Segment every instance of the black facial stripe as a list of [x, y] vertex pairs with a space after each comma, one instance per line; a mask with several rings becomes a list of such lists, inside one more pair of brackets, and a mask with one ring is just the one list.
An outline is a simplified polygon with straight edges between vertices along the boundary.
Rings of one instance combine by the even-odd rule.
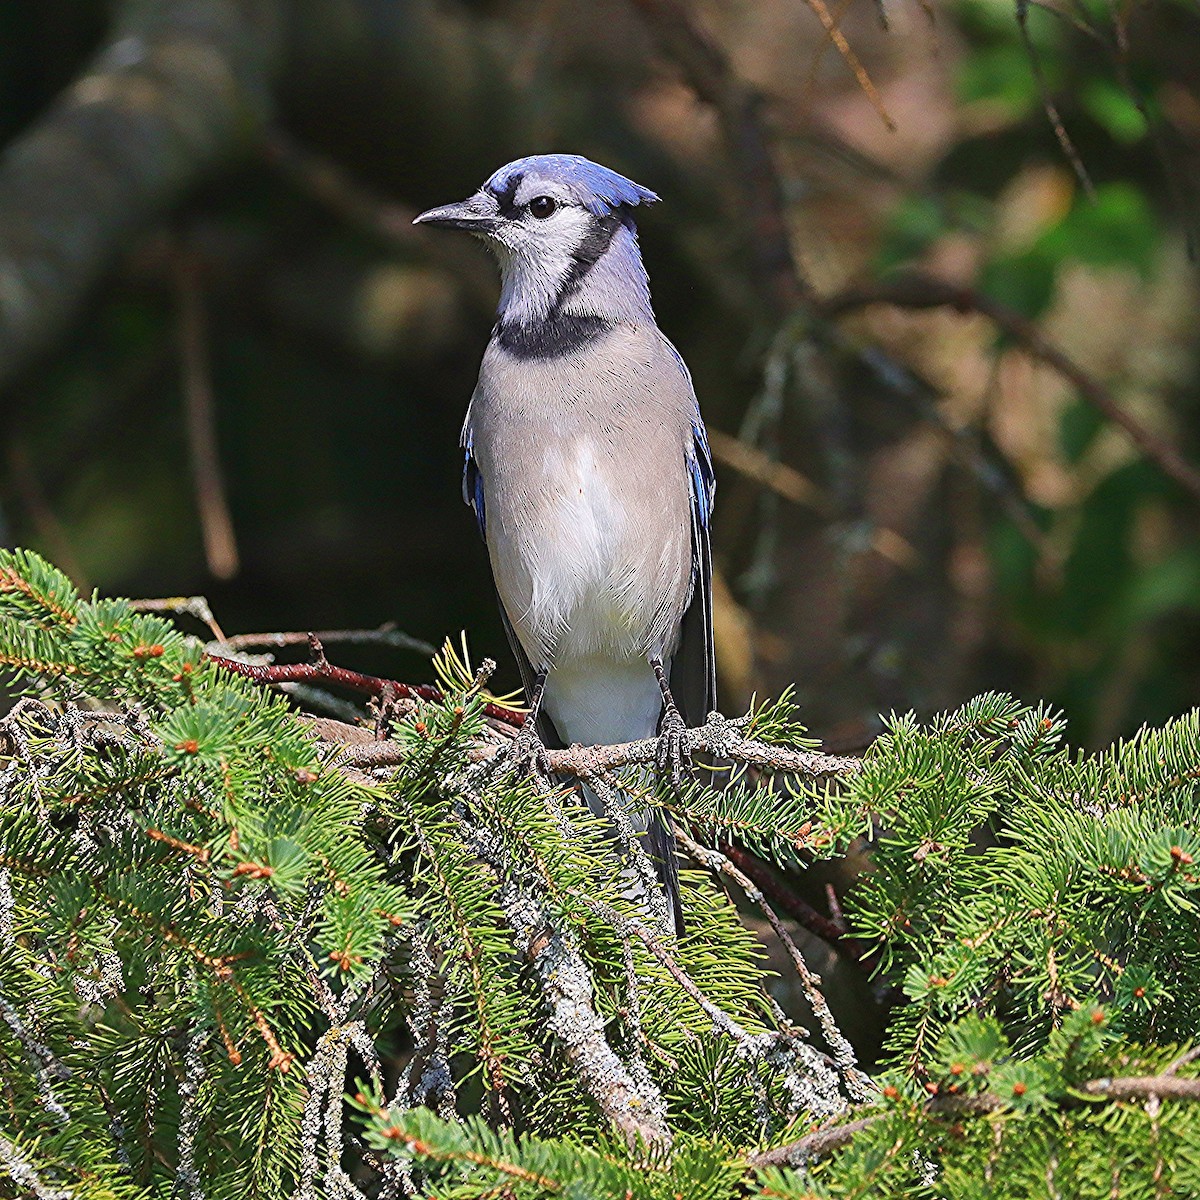
[[519, 215], [519, 209], [515, 200], [516, 194], [524, 177], [522, 173], [516, 173], [508, 178], [501, 189], [489, 189], [497, 201], [499, 216], [510, 219], [516, 219]]
[[500, 321], [493, 330], [493, 338], [504, 351], [516, 358], [545, 360], [560, 357], [578, 350], [592, 343], [611, 330], [613, 322], [599, 316], [567, 313], [555, 309], [544, 318], [532, 322]]
[[622, 206], [603, 216], [593, 217], [591, 224], [582, 241], [572, 255], [572, 263], [559, 289], [556, 304], [561, 304], [564, 299], [574, 293], [595, 263], [606, 253], [621, 225], [632, 222]]

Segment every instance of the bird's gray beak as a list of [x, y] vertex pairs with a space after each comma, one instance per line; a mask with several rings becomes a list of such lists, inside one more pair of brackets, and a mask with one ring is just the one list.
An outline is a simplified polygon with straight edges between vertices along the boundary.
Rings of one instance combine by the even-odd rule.
[[430, 209], [415, 218], [414, 223], [450, 229], [459, 229], [478, 234], [486, 234], [493, 231], [498, 225], [498, 207], [494, 198], [485, 192], [479, 192], [464, 201]]

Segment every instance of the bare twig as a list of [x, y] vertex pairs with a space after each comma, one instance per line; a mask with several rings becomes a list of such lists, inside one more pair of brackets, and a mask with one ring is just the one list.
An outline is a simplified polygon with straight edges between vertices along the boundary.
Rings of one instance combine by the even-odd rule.
[[1200, 1078], [1181, 1078], [1175, 1075], [1161, 1074], [1153, 1076], [1096, 1079], [1084, 1084], [1081, 1090], [1086, 1094], [1116, 1101], [1157, 1098], [1200, 1099]]
[[386, 245], [410, 254], [416, 250], [450, 270], [465, 287], [467, 297], [479, 310], [490, 312], [496, 304], [496, 287], [481, 258], [455, 239], [429, 238], [426, 232], [412, 224], [418, 209], [376, 195], [333, 160], [304, 146], [276, 126], [267, 133], [264, 146], [267, 159], [301, 191], [352, 225], [368, 232]]
[[216, 427], [207, 320], [199, 277], [199, 264], [185, 249], [180, 247], [173, 258], [179, 325], [178, 335], [180, 354], [181, 384], [186, 416], [186, 427], [196, 498], [208, 568], [218, 579], [231, 579], [239, 570], [239, 555], [221, 465]]
[[1057, 108], [1052, 99], [1037, 52], [1028, 28], [1029, 0], [1016, 0], [1016, 17], [1022, 41], [1041, 96], [1044, 110], [1060, 146], [1088, 197], [1094, 199], [1095, 191], [1091, 178], [1065, 128]]
[[[827, 1126], [793, 1142], [749, 1155], [747, 1161], [753, 1167], [799, 1165], [811, 1158], [829, 1153], [846, 1145], [857, 1135], [880, 1120], [885, 1114], [875, 1113], [844, 1124]], [[1200, 1078], [1181, 1079], [1165, 1072], [1157, 1076], [1101, 1078], [1084, 1083], [1079, 1090], [1087, 1095], [1115, 1102], [1157, 1099], [1200, 1100]], [[993, 1093], [988, 1092], [967, 1096], [938, 1095], [925, 1107], [929, 1114], [955, 1116], [967, 1113], [988, 1114], [1003, 1107], [1002, 1098]]]
[[825, 29], [827, 34], [855, 76], [857, 82], [887, 129], [892, 133], [898, 127], [887, 111], [882, 99], [865, 68], [853, 50], [839, 27], [838, 22], [830, 12], [823, 0], [805, 0]]
[[[835, 517], [837, 507], [827, 492], [793, 467], [774, 458], [750, 443], [719, 430], [709, 428], [708, 439], [714, 459], [789, 501], [827, 518]], [[872, 549], [882, 557], [901, 567], [912, 568], [920, 561], [917, 550], [907, 538], [891, 529], [875, 528], [870, 533]]]
[[52, 551], [54, 559], [75, 584], [79, 591], [86, 594], [91, 588], [67, 529], [51, 505], [25, 441], [19, 437], [13, 437], [8, 444], [8, 462], [10, 475], [16, 495], [20, 498], [38, 535]]
[[[364, 644], [411, 650], [431, 658], [437, 651], [431, 644], [400, 631], [390, 622], [375, 629], [318, 631], [315, 635], [323, 644]], [[242, 634], [220, 639], [220, 646], [213, 648], [241, 652], [257, 648], [270, 649], [309, 645], [310, 633], [303, 631]]]
[[747, 478], [768, 488], [789, 501], [824, 516], [832, 516], [833, 508], [825, 490], [794, 468], [773, 458], [748, 442], [717, 429], [709, 428], [708, 433], [709, 443], [714, 459], [736, 470]]
[[822, 1156], [847, 1145], [855, 1136], [877, 1121], [878, 1116], [868, 1116], [854, 1121], [822, 1127], [796, 1141], [781, 1146], [751, 1154], [747, 1161], [752, 1167], [758, 1167], [799, 1165], [810, 1159]]
[[978, 313], [987, 317], [1022, 346], [1027, 353], [1054, 369], [1072, 384], [1086, 401], [1124, 430], [1139, 451], [1195, 497], [1200, 500], [1200, 471], [1184, 460], [1178, 451], [1126, 411], [1103, 383], [1094, 378], [1045, 337], [1036, 324], [1018, 312], [973, 289], [961, 287], [926, 275], [914, 274], [890, 281], [846, 290], [820, 302], [820, 311], [831, 319], [876, 303], [911, 309], [950, 308], [961, 313]]
[[[684, 732], [685, 749], [692, 755], [704, 754], [772, 771], [809, 776], [845, 776], [857, 772], [861, 765], [857, 758], [780, 747], [741, 736], [737, 723], [714, 712], [705, 726]], [[582, 779], [593, 778], [622, 767], [654, 764], [660, 746], [656, 738], [608, 746], [575, 746], [547, 751], [551, 773]], [[367, 767], [398, 765], [405, 761], [408, 751], [398, 743], [381, 742], [348, 750], [342, 761], [348, 765]], [[479, 748], [479, 758], [486, 759], [498, 754], [499, 747], [488, 745]]]
[[734, 178], [741, 191], [741, 206], [750, 227], [752, 252], [759, 281], [777, 316], [788, 314], [813, 296], [793, 257], [788, 230], [783, 188], [760, 122], [761, 96], [737, 77], [723, 51], [697, 26], [687, 8], [677, 0], [631, 0], [668, 55], [680, 66], [691, 88], [701, 100], [715, 108], [736, 166]]
[[590, 910], [612, 925], [621, 934], [638, 939], [678, 985], [697, 1005], [711, 1021], [715, 1030], [739, 1043], [747, 1041], [751, 1036], [738, 1023], [708, 998], [685, 970], [657, 939], [638, 921], [626, 918], [610, 908], [576, 891], [575, 896]]
[[337, 163], [305, 147], [276, 125], [267, 132], [263, 146], [266, 159], [309, 196], [356, 226], [370, 230], [389, 244], [411, 250], [420, 245], [423, 239], [412, 223], [419, 210], [371, 194]]
[[1200, 1057], [1200, 1044], [1197, 1044], [1182, 1053], [1175, 1059], [1163, 1070], [1161, 1074], [1168, 1076], [1175, 1074], [1180, 1068], [1191, 1063], [1198, 1057]]
[[[825, 39], [818, 44], [809, 63], [804, 80], [802, 93], [808, 103], [812, 103], [818, 71], [829, 47], [833, 45], [832, 39]], [[855, 0], [839, 0], [832, 14], [834, 22], [840, 28]], [[881, 0], [876, 0], [885, 30], [887, 26], [887, 21]]]
[[[318, 662], [268, 665], [246, 662], [209, 652], [205, 657], [220, 668], [265, 684], [326, 682], [372, 696], [383, 696], [390, 688], [396, 697], [439, 702], [444, 698], [442, 691], [434, 685], [406, 684], [334, 666], [322, 657]], [[485, 715], [518, 728], [524, 724], [525, 714], [488, 700], [484, 706]], [[391, 743], [379, 743], [385, 747]]]
[[130, 602], [130, 607], [137, 612], [189, 615], [206, 625], [218, 642], [225, 642], [225, 636], [214, 616], [206, 598], [202, 596], [174, 597], [135, 600]]

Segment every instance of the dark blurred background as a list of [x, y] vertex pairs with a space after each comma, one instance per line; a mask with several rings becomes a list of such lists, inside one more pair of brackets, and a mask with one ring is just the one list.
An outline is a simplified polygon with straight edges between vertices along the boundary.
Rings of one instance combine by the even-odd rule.
[[[537, 151], [578, 151], [629, 174], [664, 197], [640, 222], [660, 322], [690, 364], [718, 457], [717, 608], [723, 707], [795, 683], [810, 726], [836, 748], [864, 743], [882, 710], [939, 708], [991, 687], [1064, 704], [1077, 742], [1094, 745], [1194, 705], [1200, 680], [1200, 483], [1200, 328], [1192, 237], [1200, 218], [1200, 11], [1191, 0], [1032, 0], [1018, 11], [1011, 0], [711, 0], [491, 0], [0, 0], [0, 538], [44, 552], [85, 587], [133, 597], [204, 593], [227, 632], [397, 625], [431, 642], [467, 628], [475, 655], [495, 654], [514, 683], [483, 551], [460, 497], [458, 433], [492, 317], [496, 274], [481, 248], [410, 227], [420, 208], [463, 197], [505, 160]], [[429, 667], [411, 652], [357, 647], [338, 659], [376, 673], [427, 679]], [[827, 36], [822, 19], [844, 35], [850, 59]]]

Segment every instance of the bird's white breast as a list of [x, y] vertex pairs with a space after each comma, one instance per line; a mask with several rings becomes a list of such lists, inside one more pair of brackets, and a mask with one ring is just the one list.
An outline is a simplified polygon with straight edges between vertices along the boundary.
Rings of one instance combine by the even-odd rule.
[[507, 544], [493, 548], [498, 576], [510, 576], [501, 582], [502, 599], [528, 652], [536, 648], [550, 663], [599, 655], [636, 658], [646, 654], [656, 598], [651, 588], [635, 586], [651, 566], [631, 524], [629, 509], [622, 499], [604, 450], [586, 437], [546, 445], [539, 454], [540, 484], [535, 490], [540, 502], [529, 506], [520, 535], [514, 538], [502, 527], [498, 532]]

